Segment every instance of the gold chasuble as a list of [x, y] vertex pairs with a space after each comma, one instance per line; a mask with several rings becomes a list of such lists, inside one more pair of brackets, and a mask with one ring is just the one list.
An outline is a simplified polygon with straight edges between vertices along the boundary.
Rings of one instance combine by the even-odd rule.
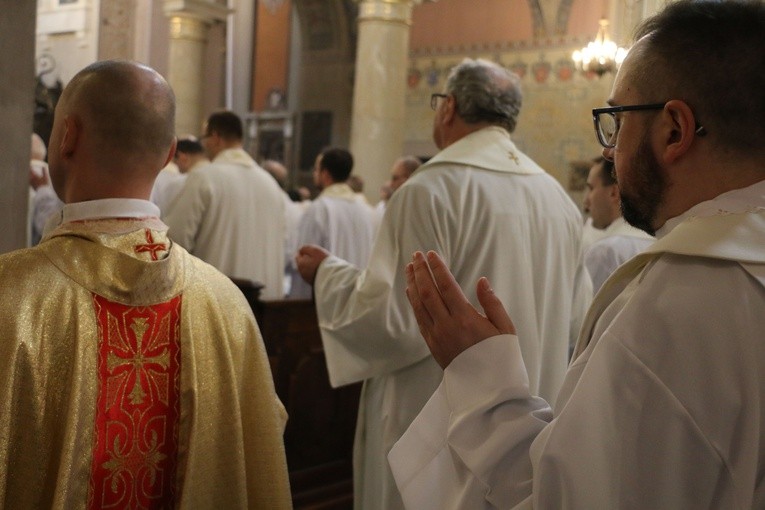
[[216, 509], [278, 509], [291, 507], [282, 436], [286, 415], [276, 395], [260, 332], [247, 302], [230, 280], [168, 239], [165, 225], [156, 218], [67, 221], [47, 236], [39, 246], [0, 256], [0, 508], [115, 509], [185, 508]]

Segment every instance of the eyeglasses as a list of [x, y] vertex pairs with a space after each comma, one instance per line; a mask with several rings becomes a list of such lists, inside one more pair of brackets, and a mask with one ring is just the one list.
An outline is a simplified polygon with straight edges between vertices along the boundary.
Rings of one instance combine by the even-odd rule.
[[[620, 122], [615, 113], [630, 111], [639, 111], [658, 110], [663, 109], [666, 103], [654, 103], [648, 104], [596, 108], [592, 110], [594, 126], [599, 143], [605, 148], [614, 148], [616, 144], [616, 139], [620, 126]], [[695, 133], [700, 136], [706, 135], [706, 129], [697, 122]]]
[[434, 93], [431, 96], [430, 101], [430, 105], [431, 109], [435, 111], [437, 109], [438, 103], [438, 99], [440, 98], [444, 98], [444, 99], [448, 97], [448, 94]]
[[616, 113], [631, 111], [659, 110], [664, 108], [665, 103], [649, 104], [595, 108], [592, 110], [594, 125], [599, 143], [605, 148], [611, 148], [615, 147], [615, 141], [620, 125], [619, 121], [616, 116]]

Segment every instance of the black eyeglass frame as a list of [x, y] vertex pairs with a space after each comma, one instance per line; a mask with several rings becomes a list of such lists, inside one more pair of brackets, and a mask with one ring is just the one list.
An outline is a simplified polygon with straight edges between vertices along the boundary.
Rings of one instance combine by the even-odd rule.
[[[609, 114], [614, 117], [615, 123], [618, 127], [614, 114], [629, 111], [635, 111], [656, 110], [663, 109], [666, 103], [652, 103], [650, 104], [644, 104], [606, 107], [592, 109], [592, 111], [594, 126], [597, 138], [600, 144], [605, 148], [614, 148], [616, 144], [604, 139], [603, 134], [600, 128], [600, 121], [599, 116], [603, 114]], [[615, 134], [619, 131], [616, 129], [614, 133]]]
[[[615, 114], [620, 112], [633, 111], [659, 110], [664, 108], [667, 102], [663, 103], [658, 103], [618, 106], [595, 108], [592, 111], [594, 126], [598, 142], [605, 148], [614, 148], [616, 144], [604, 139], [602, 131], [600, 128], [600, 115], [605, 114], [609, 114], [614, 117], [615, 125], [619, 125], [615, 118]], [[699, 136], [703, 136], [707, 134], [705, 127], [696, 122], [695, 134]], [[618, 133], [618, 126], [614, 133], [614, 135]]]
[[431, 109], [435, 111], [438, 105], [438, 101], [439, 97], [444, 99], [448, 97], [448, 94], [436, 93], [432, 93], [430, 99], [430, 105]]

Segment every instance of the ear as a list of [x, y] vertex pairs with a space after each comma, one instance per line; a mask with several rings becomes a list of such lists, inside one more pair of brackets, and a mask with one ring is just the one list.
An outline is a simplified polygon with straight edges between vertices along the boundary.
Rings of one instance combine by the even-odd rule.
[[441, 117], [442, 123], [447, 124], [452, 123], [455, 118], [457, 114], [456, 107], [456, 100], [453, 95], [449, 94], [444, 100], [441, 107]]
[[695, 117], [690, 107], [684, 101], [678, 100], [672, 100], [667, 102], [662, 113], [662, 150], [665, 163], [673, 163], [686, 154], [691, 147], [696, 135], [696, 122]]
[[621, 202], [619, 201], [621, 201], [618, 184], [613, 184], [609, 187], [608, 196], [611, 201]]
[[69, 114], [63, 118], [63, 134], [59, 150], [62, 158], [67, 159], [71, 157], [77, 148], [81, 130], [81, 124], [79, 120], [76, 116]]
[[173, 141], [170, 149], [162, 168], [166, 167], [174, 158], [176, 150], [177, 144], [177, 138], [173, 136]]

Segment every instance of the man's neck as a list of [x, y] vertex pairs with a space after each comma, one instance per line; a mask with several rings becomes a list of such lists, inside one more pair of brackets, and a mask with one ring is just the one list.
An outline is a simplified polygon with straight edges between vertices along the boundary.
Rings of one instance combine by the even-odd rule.
[[473, 133], [485, 128], [494, 125], [489, 123], [467, 123], [458, 118], [452, 125], [450, 129], [446, 130], [442, 142], [443, 146], [439, 147], [442, 150], [463, 138]]

